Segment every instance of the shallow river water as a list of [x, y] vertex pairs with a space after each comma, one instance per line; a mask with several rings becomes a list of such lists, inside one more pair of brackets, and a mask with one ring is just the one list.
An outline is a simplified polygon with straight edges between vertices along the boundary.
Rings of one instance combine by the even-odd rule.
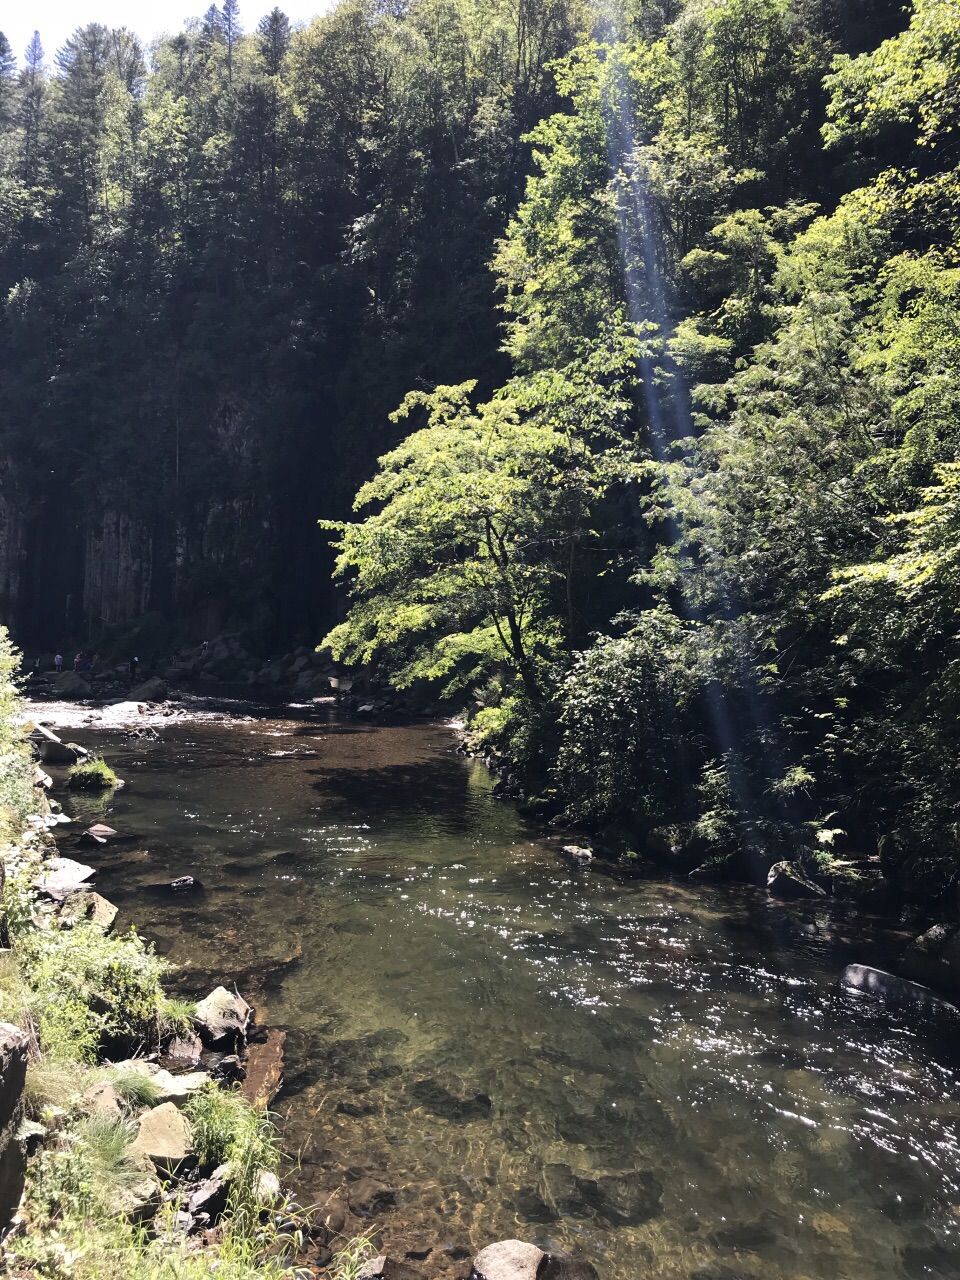
[[[368, 1175], [394, 1188], [398, 1205], [378, 1219], [388, 1250], [424, 1254], [425, 1275], [454, 1275], [467, 1251], [508, 1235], [556, 1243], [592, 1260], [605, 1280], [661, 1278], [854, 1280], [960, 1276], [960, 1036], [956, 1025], [841, 992], [837, 976], [851, 959], [883, 965], [898, 941], [876, 921], [770, 902], [762, 892], [742, 886], [698, 886], [642, 877], [617, 868], [570, 868], [559, 854], [560, 839], [494, 798], [485, 768], [457, 755], [445, 725], [366, 725], [305, 708], [230, 724], [173, 724], [156, 744], [78, 729], [77, 740], [100, 747], [129, 784], [109, 802], [78, 801], [77, 817], [108, 819], [122, 838], [83, 858], [100, 866], [99, 887], [182, 970], [177, 981], [194, 995], [231, 974], [251, 994], [261, 1019], [287, 1029], [287, 1086], [277, 1103], [303, 1195]], [[202, 882], [203, 893], [174, 900], [153, 887], [187, 873]]]

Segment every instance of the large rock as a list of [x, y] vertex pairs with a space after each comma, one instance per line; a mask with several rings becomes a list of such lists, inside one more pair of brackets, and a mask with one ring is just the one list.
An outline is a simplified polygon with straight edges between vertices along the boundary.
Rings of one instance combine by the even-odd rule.
[[515, 1239], [489, 1244], [475, 1256], [469, 1280], [537, 1280], [539, 1269], [546, 1255], [537, 1246]]
[[95, 873], [94, 868], [68, 858], [54, 857], [47, 860], [44, 871], [37, 880], [37, 888], [42, 892], [56, 901], [60, 902], [84, 887], [86, 883]]
[[72, 927], [78, 923], [85, 920], [98, 925], [106, 932], [110, 931], [118, 914], [118, 908], [98, 893], [81, 889], [71, 893], [65, 899], [58, 916], [61, 927]]
[[25, 1033], [11, 1023], [0, 1023], [0, 1236], [16, 1213], [23, 1191], [26, 1168], [26, 1156], [22, 1145], [15, 1137], [23, 1115], [23, 1094], [28, 1058], [28, 1039]]
[[131, 1185], [120, 1185], [115, 1192], [114, 1204], [117, 1211], [135, 1224], [143, 1224], [155, 1216], [160, 1206], [162, 1198], [162, 1188], [158, 1179], [153, 1174], [148, 1174]]
[[197, 1005], [196, 1022], [202, 1040], [210, 1048], [235, 1048], [244, 1041], [252, 1010], [239, 994], [231, 992], [221, 985]]
[[865, 965], [851, 964], [845, 969], [840, 982], [844, 988], [858, 991], [878, 997], [892, 1005], [920, 1008], [927, 1012], [955, 1017], [960, 1013], [954, 1005], [942, 999], [926, 987], [898, 976]]
[[91, 686], [77, 672], [65, 672], [53, 682], [53, 688], [58, 697], [83, 699], [91, 696]]
[[161, 1102], [171, 1102], [180, 1106], [212, 1080], [210, 1074], [204, 1071], [197, 1071], [175, 1075], [153, 1063], [140, 1059], [132, 1059], [117, 1064], [114, 1070], [141, 1075], [150, 1080], [157, 1091], [157, 1096]]
[[216, 1222], [226, 1208], [233, 1176], [232, 1167], [228, 1162], [214, 1170], [210, 1177], [195, 1184], [188, 1194], [187, 1209], [191, 1215], [206, 1214], [212, 1224]]
[[937, 924], [915, 939], [906, 950], [900, 965], [901, 972], [905, 977], [954, 991], [960, 991], [960, 927], [955, 925]]
[[70, 765], [77, 763], [81, 754], [76, 747], [62, 742], [46, 739], [40, 743], [40, 758], [44, 763]]
[[148, 1159], [159, 1169], [171, 1172], [192, 1154], [191, 1132], [189, 1122], [173, 1102], [166, 1102], [142, 1114], [138, 1133], [131, 1146], [131, 1154]]
[[131, 692], [130, 699], [136, 702], [155, 702], [165, 700], [168, 690], [166, 683], [158, 677], [154, 677], [146, 681]]
[[122, 1113], [119, 1095], [114, 1085], [109, 1081], [103, 1081], [84, 1091], [84, 1100], [90, 1113], [99, 1116], [114, 1120], [120, 1120]]
[[769, 893], [780, 898], [793, 899], [826, 897], [825, 890], [806, 876], [796, 863], [789, 861], [780, 861], [770, 867], [767, 877], [767, 889]]

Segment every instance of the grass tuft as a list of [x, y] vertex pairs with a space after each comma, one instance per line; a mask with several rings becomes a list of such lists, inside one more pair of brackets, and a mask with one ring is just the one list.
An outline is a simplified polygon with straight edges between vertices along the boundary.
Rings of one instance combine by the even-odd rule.
[[100, 757], [95, 757], [79, 762], [71, 767], [68, 776], [68, 786], [74, 789], [93, 790], [104, 790], [116, 787], [118, 780], [117, 775], [109, 765]]

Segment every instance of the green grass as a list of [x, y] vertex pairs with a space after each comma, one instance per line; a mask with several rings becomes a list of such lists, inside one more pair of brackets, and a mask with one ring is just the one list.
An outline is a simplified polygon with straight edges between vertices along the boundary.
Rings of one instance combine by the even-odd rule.
[[333, 1261], [332, 1280], [355, 1280], [364, 1263], [376, 1255], [376, 1249], [371, 1236], [361, 1234], [348, 1239], [340, 1250], [335, 1253]]
[[160, 1098], [160, 1089], [150, 1077], [134, 1071], [115, 1069], [109, 1072], [107, 1078], [114, 1088], [122, 1104], [133, 1111], [157, 1105]]
[[92, 757], [73, 765], [70, 769], [68, 777], [68, 786], [74, 789], [91, 790], [107, 790], [117, 786], [118, 779], [116, 774], [101, 757]]

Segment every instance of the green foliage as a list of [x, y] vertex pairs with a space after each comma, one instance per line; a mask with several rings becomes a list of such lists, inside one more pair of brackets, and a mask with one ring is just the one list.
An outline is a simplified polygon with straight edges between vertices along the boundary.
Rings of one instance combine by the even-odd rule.
[[97, 925], [83, 921], [67, 931], [40, 929], [26, 932], [18, 938], [17, 949], [24, 977], [32, 992], [31, 1008], [45, 1055], [52, 1060], [92, 1061], [100, 1045], [116, 1041], [130, 1049], [156, 1042], [163, 1001], [160, 979], [166, 964], [131, 931], [125, 935], [106, 935]]
[[13, 644], [5, 627], [0, 626], [0, 844], [18, 835], [21, 825], [34, 807], [33, 770], [28, 744], [24, 741], [22, 731], [22, 704], [18, 679], [20, 656]]
[[100, 757], [93, 757], [81, 761], [71, 767], [68, 776], [68, 785], [73, 789], [96, 790], [104, 790], [116, 787], [118, 779], [113, 769]]

